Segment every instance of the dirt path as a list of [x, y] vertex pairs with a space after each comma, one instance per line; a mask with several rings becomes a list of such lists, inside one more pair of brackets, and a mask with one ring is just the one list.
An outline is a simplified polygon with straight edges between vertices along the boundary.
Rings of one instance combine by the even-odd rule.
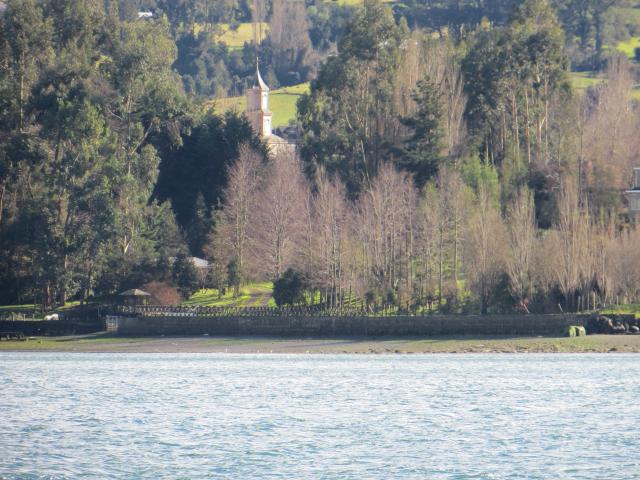
[[252, 287], [252, 290], [249, 292], [250, 298], [246, 303], [247, 306], [256, 307], [267, 307], [272, 296], [272, 290], [267, 287]]

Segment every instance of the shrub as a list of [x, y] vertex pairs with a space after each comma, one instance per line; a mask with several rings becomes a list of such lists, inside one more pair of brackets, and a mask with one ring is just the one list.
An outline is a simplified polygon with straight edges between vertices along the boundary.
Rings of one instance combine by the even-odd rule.
[[289, 268], [283, 275], [282, 277], [274, 282], [273, 296], [275, 301], [278, 306], [288, 305], [292, 305], [305, 302], [305, 293], [308, 288], [308, 283], [305, 277], [299, 272], [291, 268]]
[[173, 279], [183, 297], [188, 299], [191, 295], [191, 294], [198, 290], [199, 284], [198, 273], [191, 259], [186, 255], [181, 253], [176, 258], [173, 267]]
[[172, 306], [180, 304], [181, 298], [177, 288], [166, 282], [152, 281], [142, 286], [141, 288], [152, 295], [150, 303], [157, 305], [161, 305]]
[[571, 337], [581, 337], [586, 336], [586, 331], [585, 327], [581, 326], [569, 326], [566, 332], [566, 336]]

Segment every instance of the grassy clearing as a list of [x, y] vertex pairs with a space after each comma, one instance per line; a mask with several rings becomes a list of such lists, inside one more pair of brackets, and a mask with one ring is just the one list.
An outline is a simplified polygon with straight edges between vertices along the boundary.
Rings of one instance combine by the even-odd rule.
[[[253, 42], [253, 28], [251, 23], [240, 23], [237, 29], [233, 30], [229, 24], [216, 24], [215, 26], [219, 33], [215, 38], [216, 41], [226, 44], [230, 50], [238, 50], [243, 48], [244, 44]], [[205, 29], [205, 24], [200, 24], [198, 23], [194, 25], [194, 34], [198, 34]], [[269, 27], [268, 23], [264, 22], [262, 24], [262, 36], [265, 37], [269, 31]]]
[[582, 91], [586, 90], [590, 87], [595, 87], [607, 81], [602, 75], [596, 75], [592, 72], [571, 72], [569, 74], [572, 86], [578, 91]]
[[[273, 114], [273, 126], [277, 128], [285, 126], [295, 120], [297, 111], [296, 107], [296, 103], [299, 97], [309, 91], [309, 82], [300, 84], [271, 91], [269, 97], [269, 107]], [[244, 96], [230, 97], [223, 99], [217, 99], [208, 103], [208, 106], [219, 113], [231, 110], [239, 112], [244, 112], [246, 108], [246, 97]]]
[[[25, 315], [28, 317], [32, 316], [36, 319], [41, 319], [45, 317], [39, 310], [39, 306], [32, 304], [23, 304], [21, 305], [8, 305], [0, 306], [0, 315], [4, 315], [13, 313]], [[76, 307], [80, 305], [81, 301], [70, 301], [64, 306], [53, 309], [52, 312], [63, 312]]]
[[239, 296], [234, 297], [232, 291], [228, 290], [224, 295], [220, 296], [217, 289], [205, 289], [197, 292], [181, 304], [185, 306], [229, 307], [250, 307], [275, 306], [272, 298], [273, 284], [270, 282], [252, 283], [241, 287]]
[[[573, 88], [580, 93], [586, 91], [589, 87], [594, 87], [606, 82], [608, 80], [602, 75], [596, 75], [592, 72], [570, 72], [569, 76]], [[635, 100], [640, 100], [640, 85], [638, 85], [631, 91], [631, 97]]]
[[638, 317], [640, 317], [640, 304], [628, 304], [622, 305], [608, 307], [599, 311], [602, 315], [613, 314], [634, 314]]
[[640, 48], [640, 36], [635, 36], [637, 37], [633, 37], [627, 41], [621, 42], [617, 45], [616, 49], [620, 52], [624, 54], [631, 59], [635, 58], [635, 52], [636, 48]]

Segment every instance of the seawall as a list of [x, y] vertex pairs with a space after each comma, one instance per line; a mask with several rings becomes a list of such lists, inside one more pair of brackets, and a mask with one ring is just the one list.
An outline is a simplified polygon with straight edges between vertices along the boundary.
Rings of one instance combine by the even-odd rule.
[[590, 316], [574, 314], [542, 315], [502, 315], [486, 316], [474, 315], [392, 316], [318, 317], [274, 316], [254, 317], [230, 316], [224, 317], [188, 316], [112, 316], [108, 319], [119, 335], [127, 336], [188, 335], [247, 335], [295, 337], [372, 336], [426, 336], [473, 335], [522, 335], [526, 336], [547, 335], [562, 335], [569, 325], [583, 325]]

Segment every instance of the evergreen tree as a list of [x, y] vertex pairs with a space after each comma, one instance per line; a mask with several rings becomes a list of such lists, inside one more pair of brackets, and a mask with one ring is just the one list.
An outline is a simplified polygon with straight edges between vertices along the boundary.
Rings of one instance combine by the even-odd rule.
[[442, 139], [441, 118], [442, 112], [441, 101], [438, 89], [430, 78], [427, 76], [419, 81], [412, 97], [417, 107], [415, 114], [401, 119], [401, 123], [411, 130], [411, 136], [406, 140], [398, 162], [400, 166], [413, 174], [416, 185], [420, 188], [437, 173], [442, 157]]
[[190, 257], [183, 253], [179, 253], [175, 260], [173, 267], [173, 278], [183, 298], [189, 298], [198, 288], [198, 275], [194, 265]]
[[393, 87], [400, 56], [400, 47], [407, 34], [405, 30], [397, 26], [390, 10], [376, 0], [367, 0], [346, 27], [344, 35], [338, 45], [339, 55], [328, 59], [322, 66], [316, 79], [311, 86], [311, 92], [298, 101], [298, 115], [302, 125], [303, 133], [301, 153], [312, 179], [317, 166], [324, 166], [329, 174], [339, 173], [347, 185], [349, 194], [353, 197], [376, 175], [379, 167], [391, 152], [393, 141], [389, 120], [394, 118]]

